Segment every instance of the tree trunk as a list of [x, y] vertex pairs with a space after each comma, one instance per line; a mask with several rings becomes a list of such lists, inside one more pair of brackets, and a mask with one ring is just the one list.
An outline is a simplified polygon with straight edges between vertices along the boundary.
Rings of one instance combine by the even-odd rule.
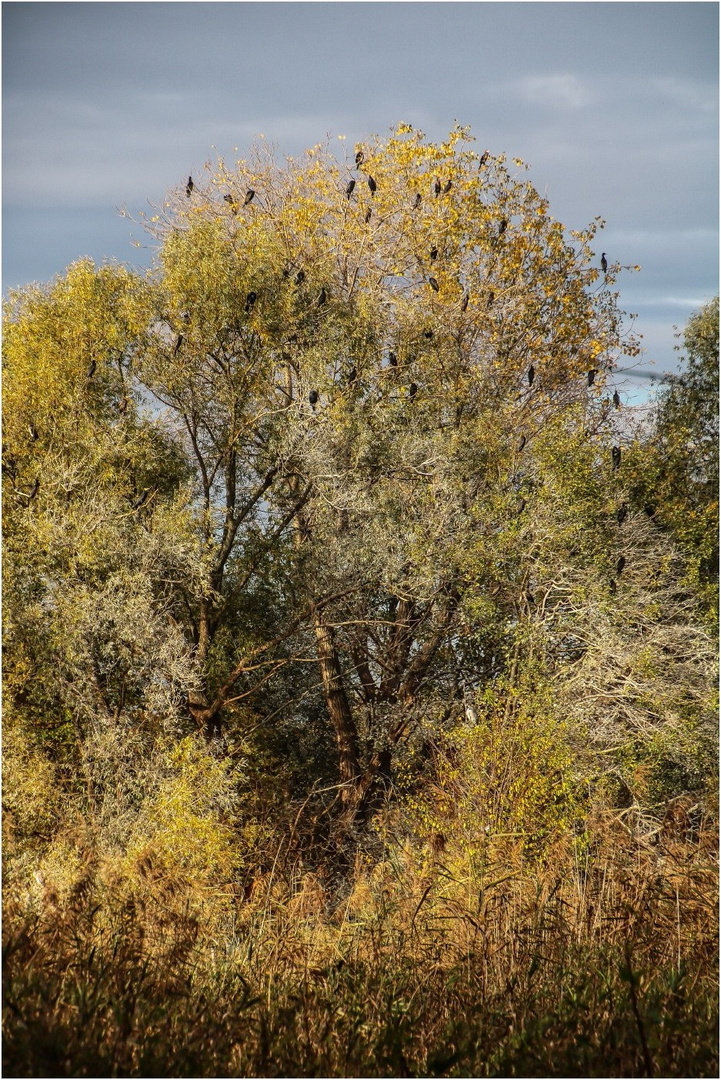
[[339, 758], [339, 777], [343, 787], [341, 791], [341, 803], [346, 806], [354, 801], [356, 788], [360, 773], [359, 753], [356, 729], [342, 680], [342, 674], [330, 626], [323, 622], [322, 614], [316, 606], [313, 611], [313, 625], [316, 638], [318, 658], [327, 706], [335, 735]]

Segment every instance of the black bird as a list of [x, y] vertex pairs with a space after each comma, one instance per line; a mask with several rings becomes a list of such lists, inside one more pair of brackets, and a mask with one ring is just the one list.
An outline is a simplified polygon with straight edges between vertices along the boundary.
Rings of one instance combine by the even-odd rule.
[[617, 576], [620, 576], [624, 568], [626, 561], [625, 556], [621, 555], [618, 560], [616, 566], [616, 572]]
[[37, 495], [39, 490], [40, 482], [39, 477], [35, 479], [35, 480], [30, 492], [27, 497], [28, 501], [32, 501]]
[[173, 353], [174, 357], [178, 352], [184, 340], [184, 335], [180, 334], [182, 335], [178, 335], [174, 349]]
[[302, 284], [305, 279], [305, 271], [302, 269], [300, 269], [297, 274], [295, 278], [295, 284], [298, 286]]
[[355, 187], [356, 183], [355, 179], [351, 178], [348, 182], [345, 190], [346, 198], [349, 200]]
[[613, 472], [619, 468], [621, 460], [621, 449], [615, 445], [612, 449], [612, 464]]
[[498, 233], [499, 237], [506, 231], [508, 224], [507, 218], [503, 218], [499, 225]]
[[190, 177], [189, 175], [186, 187], [186, 194], [189, 199], [194, 188], [194, 183], [191, 175]]
[[372, 176], [368, 176], [368, 186], [370, 190], [372, 195], [376, 192], [377, 188], [376, 182]]
[[231, 194], [227, 194], [224, 196], [224, 200], [228, 203], [233, 213], [237, 213], [237, 209], [236, 202], [234, 198]]
[[481, 156], [479, 163], [479, 170], [484, 167], [488, 160], [489, 156], [489, 151], [485, 150]]
[[33, 441], [37, 441], [39, 437], [38, 432], [33, 422], [28, 423], [28, 429], [30, 436]]
[[398, 364], [398, 360], [394, 351], [390, 351], [388, 357], [388, 361], [390, 366], [395, 368]]
[[587, 381], [588, 387], [591, 387], [594, 383], [597, 372], [598, 374], [598, 369], [590, 369], [587, 373]]
[[605, 251], [601, 256], [601, 267], [604, 274], [608, 273], [607, 272], [608, 266]]
[[367, 224], [370, 220], [372, 214], [372, 210], [369, 206], [365, 212], [364, 219], [365, 223]]
[[417, 208], [420, 204], [422, 200], [422, 197], [420, 193], [416, 193], [415, 200], [414, 198], [413, 209]]
[[533, 385], [533, 383], [535, 376], [535, 369], [533, 365], [531, 365], [528, 370], [527, 376], [528, 380], [529, 387]]
[[487, 304], [487, 308], [489, 308], [493, 305], [495, 298], [495, 294], [493, 290], [490, 290], [488, 295]]
[[609, 588], [611, 595], [615, 595], [617, 591], [617, 584], [615, 580], [611, 579], [609, 582]]
[[315, 412], [315, 406], [319, 398], [318, 392], [313, 388], [308, 395], [308, 399], [310, 404]]
[[449, 179], [446, 183], [443, 189], [443, 193], [446, 194], [451, 190], [452, 184], [452, 180]]
[[623, 504], [618, 510], [616, 515], [618, 524], [622, 525], [626, 518], [628, 513], [628, 509], [626, 504]]
[[620, 397], [618, 391], [614, 391], [613, 399], [613, 403], [615, 408], [619, 409], [621, 402]]
[[348, 374], [348, 381], [349, 385], [354, 385], [357, 379], [357, 369], [354, 364]]
[[417, 394], [418, 388], [414, 381], [409, 388], [409, 397], [412, 402]]
[[88, 380], [92, 378], [96, 370], [97, 365], [94, 357], [91, 361], [87, 370], [86, 377]]
[[657, 511], [657, 508], [655, 504], [649, 503], [648, 502], [644, 504], [644, 511], [649, 518], [654, 518]]
[[147, 500], [149, 495], [149, 489], [145, 488], [142, 493], [140, 497], [132, 504], [132, 509], [136, 510], [142, 507]]
[[257, 300], [257, 295], [255, 291], [250, 291], [247, 295], [244, 309], [246, 314], [252, 312], [254, 306]]
[[431, 276], [428, 280], [431, 287], [435, 292], [439, 292], [439, 285], [436, 279]]
[[429, 256], [432, 261], [436, 260], [438, 256], [438, 251], [437, 246], [434, 245], [430, 250]]
[[434, 193], [437, 198], [440, 195], [442, 188], [441, 182], [437, 176], [434, 183]]
[[364, 159], [364, 152], [361, 148], [361, 150], [357, 151], [355, 155], [355, 161], [356, 167], [363, 163]]
[[246, 193], [243, 204], [244, 207], [251, 203], [254, 198], [256, 193], [254, 189], [250, 188]]
[[434, 335], [434, 331], [431, 329], [426, 329], [423, 333], [425, 338], [428, 340], [432, 340]]
[[469, 303], [469, 294], [470, 293], [466, 292], [463, 297], [461, 303], [461, 311], [464, 312], [466, 311]]
[[321, 307], [325, 305], [327, 301], [327, 292], [324, 286], [321, 290], [316, 302], [318, 307]]
[[518, 452], [521, 452], [524, 448], [527, 442], [527, 437], [524, 433], [520, 439], [518, 446]]

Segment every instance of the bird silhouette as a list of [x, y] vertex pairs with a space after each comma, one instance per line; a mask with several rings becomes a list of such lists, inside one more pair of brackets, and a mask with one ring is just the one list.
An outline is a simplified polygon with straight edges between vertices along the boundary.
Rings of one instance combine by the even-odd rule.
[[87, 370], [86, 377], [88, 380], [92, 379], [97, 367], [96, 360], [92, 358]]
[[617, 561], [616, 568], [616, 575], [620, 576], [624, 568], [626, 561], [625, 557], [622, 554]]
[[533, 383], [535, 376], [535, 369], [533, 365], [531, 365], [528, 370], [527, 376], [528, 380], [529, 387], [533, 385]]
[[614, 391], [613, 398], [613, 403], [616, 409], [620, 408], [621, 400], [618, 391]]
[[430, 250], [429, 256], [432, 261], [436, 260], [438, 256], [438, 248], [434, 245]]
[[39, 478], [40, 477], [36, 478], [30, 491], [27, 496], [28, 502], [32, 501], [37, 495], [39, 490], [40, 482]]
[[428, 278], [428, 282], [433, 290], [438, 293], [439, 287], [438, 281], [432, 276]]
[[479, 163], [479, 170], [485, 166], [488, 160], [489, 156], [489, 151], [485, 150], [481, 156]]
[[621, 460], [621, 449], [615, 445], [612, 449], [612, 468], [614, 472], [619, 468]]
[[466, 292], [463, 297], [461, 303], [461, 311], [464, 312], [466, 311], [469, 303], [469, 294], [470, 293]]
[[321, 290], [316, 302], [317, 306], [321, 307], [325, 305], [327, 301], [327, 292], [324, 286]]
[[598, 369], [590, 369], [587, 373], [587, 384], [590, 388], [594, 383], [597, 372], [598, 374]]
[[237, 209], [236, 202], [234, 198], [231, 194], [227, 194], [224, 196], [224, 200], [228, 203], [233, 213], [237, 213]]
[[28, 429], [30, 436], [33, 441], [38, 441], [39, 437], [38, 431], [33, 422], [28, 423]]
[[146, 487], [143, 491], [139, 498], [132, 504], [132, 509], [136, 510], [140, 508], [144, 505], [148, 498], [149, 494], [149, 488]]
[[357, 380], [357, 368], [354, 364], [351, 368], [348, 374], [347, 380], [349, 385], [354, 385]]
[[644, 511], [649, 518], [654, 518], [658, 509], [654, 503], [646, 502], [643, 507]]
[[436, 197], [440, 195], [442, 188], [441, 182], [438, 177], [435, 178], [434, 186], [433, 190]]
[[173, 352], [174, 357], [178, 353], [181, 347], [184, 340], [184, 335], [180, 334], [177, 338]]
[[244, 310], [246, 314], [252, 312], [254, 306], [257, 300], [257, 295], [255, 291], [250, 291], [247, 295]]
[[375, 180], [372, 176], [368, 176], [368, 186], [372, 195], [376, 192], [377, 188], [377, 184]]
[[506, 218], [503, 218], [499, 224], [498, 233], [499, 237], [504, 234], [508, 226], [508, 222]]
[[190, 177], [189, 175], [186, 187], [186, 194], [189, 199], [194, 189], [194, 183], [191, 175]]
[[372, 210], [369, 206], [366, 211], [364, 216], [364, 220], [366, 224], [369, 222], [372, 215]]
[[443, 189], [443, 193], [446, 194], [451, 190], [452, 184], [452, 180], [449, 179], [446, 183]]
[[418, 207], [422, 201], [422, 197], [420, 193], [416, 193], [414, 201], [413, 206], [414, 209]]
[[364, 151], [361, 149], [356, 152], [355, 157], [355, 161], [356, 167], [363, 163], [364, 159]]
[[626, 519], [628, 512], [627, 504], [623, 504], [618, 510], [616, 515], [617, 521], [620, 526]]
[[493, 305], [495, 298], [495, 294], [493, 290], [490, 290], [488, 295], [487, 304], [487, 308], [489, 308]]
[[349, 200], [355, 187], [356, 183], [355, 179], [351, 178], [347, 183], [345, 191], [346, 197]]
[[295, 285], [301, 285], [305, 279], [305, 271], [301, 268], [296, 275], [295, 280]]
[[390, 351], [388, 357], [388, 361], [390, 366], [395, 368], [398, 364], [398, 360], [394, 351]]
[[432, 340], [434, 336], [434, 331], [431, 329], [425, 329], [423, 332], [423, 336], [428, 340]]
[[314, 412], [315, 410], [315, 406], [319, 398], [318, 392], [313, 388], [308, 395], [308, 400]]
[[608, 273], [607, 272], [608, 266], [605, 251], [601, 256], [601, 267], [604, 274]]
[[610, 579], [609, 584], [609, 590], [612, 595], [616, 595], [617, 589], [617, 585], [616, 580]]
[[249, 188], [246, 193], [243, 204], [244, 207], [250, 204], [254, 198], [256, 193], [254, 189]]
[[409, 391], [409, 398], [412, 402], [414, 400], [418, 390], [417, 384], [414, 382], [410, 384]]

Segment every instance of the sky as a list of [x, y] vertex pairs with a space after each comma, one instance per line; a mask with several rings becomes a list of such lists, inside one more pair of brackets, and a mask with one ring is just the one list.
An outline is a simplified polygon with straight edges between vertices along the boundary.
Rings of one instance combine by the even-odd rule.
[[[532, 183], [549, 198], [551, 213], [569, 229], [584, 227], [598, 214], [607, 222], [596, 242], [612, 262], [641, 266], [641, 273], [622, 275], [618, 283], [620, 308], [637, 315], [633, 329], [644, 336], [640, 373], [661, 375], [679, 364], [674, 328], [682, 329], [691, 313], [718, 293], [718, 56], [718, 3], [495, 3], [491, 2], [363, 3], [6, 3], [2, 5], [3, 151], [3, 291], [34, 281], [46, 282], [83, 255], [144, 267], [153, 258], [150, 238], [118, 212], [122, 206], [134, 217], [219, 154], [229, 162], [244, 156], [261, 133], [282, 158], [340, 134], [352, 145], [407, 121], [434, 139], [443, 139], [457, 122], [469, 126], [479, 149], [525, 159]], [[630, 394], [648, 391], [650, 381], [632, 377]]]

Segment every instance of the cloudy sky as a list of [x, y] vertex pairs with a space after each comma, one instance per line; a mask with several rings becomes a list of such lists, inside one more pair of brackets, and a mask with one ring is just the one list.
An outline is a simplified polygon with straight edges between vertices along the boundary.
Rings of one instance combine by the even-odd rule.
[[283, 156], [343, 133], [351, 144], [405, 120], [434, 138], [444, 138], [456, 120], [470, 126], [481, 148], [524, 158], [531, 165], [530, 178], [551, 200], [551, 212], [569, 228], [579, 228], [600, 214], [608, 223], [598, 242], [612, 260], [643, 267], [620, 281], [621, 307], [638, 315], [635, 328], [644, 335], [644, 367], [652, 372], [674, 369], [674, 325], [683, 326], [691, 311], [718, 292], [718, 4], [714, 3], [237, 3], [3, 3], [3, 289], [50, 278], [79, 256], [110, 257], [136, 266], [149, 263], [151, 250], [130, 245], [145, 235], [117, 212], [145, 210], [217, 152], [232, 162], [262, 132]]

